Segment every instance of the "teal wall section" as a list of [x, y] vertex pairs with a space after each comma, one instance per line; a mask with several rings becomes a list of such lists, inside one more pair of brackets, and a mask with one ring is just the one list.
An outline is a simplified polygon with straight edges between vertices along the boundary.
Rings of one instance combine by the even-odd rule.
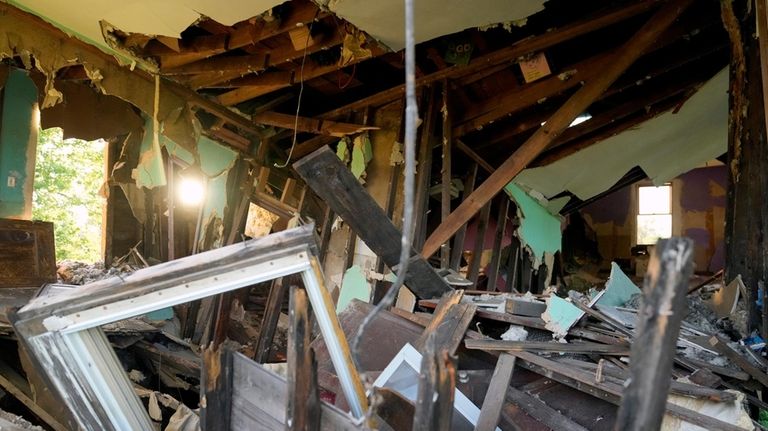
[[518, 207], [518, 214], [520, 218], [520, 226], [517, 233], [522, 243], [529, 246], [534, 255], [534, 264], [537, 268], [546, 253], [553, 254], [560, 250], [562, 239], [560, 219], [551, 214], [545, 207], [540, 204], [514, 183], [509, 183], [505, 188], [506, 193], [514, 200]]
[[3, 91], [2, 111], [0, 113], [0, 217], [31, 219], [35, 156], [39, 125], [39, 110], [37, 102], [38, 91], [26, 71], [12, 69]]

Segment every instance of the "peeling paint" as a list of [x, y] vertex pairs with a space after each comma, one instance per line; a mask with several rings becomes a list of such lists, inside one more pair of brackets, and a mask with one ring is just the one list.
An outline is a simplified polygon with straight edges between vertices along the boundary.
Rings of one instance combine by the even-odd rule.
[[610, 275], [605, 287], [605, 292], [596, 303], [603, 306], [623, 307], [631, 297], [642, 293], [638, 286], [628, 278], [616, 263], [612, 261]]
[[580, 309], [569, 302], [555, 295], [551, 295], [546, 301], [547, 307], [545, 311], [541, 316], [545, 323], [545, 328], [553, 333], [553, 337], [559, 339], [565, 337], [572, 326], [578, 322], [584, 314]]
[[371, 293], [371, 287], [369, 282], [363, 269], [357, 265], [352, 265], [344, 274], [336, 309], [337, 313], [342, 312], [353, 299], [357, 299], [365, 302], [369, 302]]

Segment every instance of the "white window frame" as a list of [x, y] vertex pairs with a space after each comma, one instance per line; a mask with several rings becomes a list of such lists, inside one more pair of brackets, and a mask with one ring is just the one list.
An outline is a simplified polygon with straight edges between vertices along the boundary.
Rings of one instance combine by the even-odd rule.
[[349, 347], [337, 319], [330, 294], [324, 285], [323, 275], [316, 257], [316, 245], [313, 226], [309, 225], [140, 270], [124, 278], [107, 279], [51, 296], [42, 294], [22, 308], [12, 320], [20, 341], [28, 347], [40, 370], [68, 407], [80, 426], [87, 430], [153, 430], [152, 423], [143, 405], [135, 394], [130, 381], [100, 326], [149, 312], [223, 293], [292, 274], [301, 274], [316, 318], [353, 416], [361, 418], [367, 409], [365, 392], [351, 357]]
[[[670, 203], [671, 229], [671, 236], [679, 236], [678, 228], [679, 224], [677, 218], [679, 203], [678, 195], [679, 187], [678, 180], [672, 180], [664, 183], [658, 186], [650, 181], [645, 181], [635, 184], [632, 198], [631, 219], [632, 230], [631, 235], [631, 246], [642, 245], [638, 243], [638, 216], [644, 214], [640, 214], [640, 187], [651, 187], [670, 186]], [[654, 245], [652, 244], [641, 244], [644, 245]]]

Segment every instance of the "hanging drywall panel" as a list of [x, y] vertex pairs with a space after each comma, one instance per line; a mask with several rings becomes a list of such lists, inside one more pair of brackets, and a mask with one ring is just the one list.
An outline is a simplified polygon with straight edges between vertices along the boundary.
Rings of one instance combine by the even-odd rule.
[[531, 250], [534, 258], [534, 267], [538, 268], [547, 253], [552, 255], [560, 250], [562, 242], [561, 221], [514, 183], [510, 183], [505, 188], [506, 193], [516, 202], [520, 226], [517, 230], [517, 235], [524, 246], [528, 246]]
[[40, 0], [10, 0], [10, 3], [44, 18], [62, 30], [84, 41], [98, 46], [108, 52], [112, 51], [104, 41], [99, 22], [103, 19], [122, 31], [164, 36], [179, 37], [180, 33], [203, 16], [209, 17], [225, 25], [230, 25], [260, 14], [283, 2], [283, 0], [227, 0], [225, 5], [215, 0], [130, 0], [126, 1], [112, 0], [74, 0], [62, 1]]
[[605, 288], [605, 293], [596, 304], [604, 306], [623, 307], [632, 296], [642, 293], [640, 289], [620, 268], [616, 262], [611, 262], [611, 272]]
[[0, 122], [0, 218], [13, 218], [32, 219], [32, 196], [36, 153], [39, 125], [38, 90], [25, 70], [12, 69], [9, 73], [4, 90]]
[[[529, 16], [543, 9], [544, 0], [477, 0], [473, 1], [459, 0], [422, 0], [414, 2], [415, 25], [415, 37], [416, 43], [430, 40], [443, 35], [450, 34], [472, 27], [477, 27], [523, 20]], [[326, 5], [330, 10], [359, 28], [395, 51], [401, 50], [404, 46], [404, 9], [402, 0], [381, 0], [373, 2], [368, 0], [323, 0], [318, 2]]]
[[514, 181], [519, 184], [539, 192], [548, 197], [552, 197], [563, 191], [570, 191], [582, 200], [587, 200], [612, 186], [632, 168], [639, 165], [654, 183], [659, 185], [726, 152], [727, 148], [728, 80], [728, 68], [721, 71], [692, 96], [677, 112], [669, 111], [645, 122], [636, 127], [588, 147], [570, 156], [543, 167], [524, 170]]

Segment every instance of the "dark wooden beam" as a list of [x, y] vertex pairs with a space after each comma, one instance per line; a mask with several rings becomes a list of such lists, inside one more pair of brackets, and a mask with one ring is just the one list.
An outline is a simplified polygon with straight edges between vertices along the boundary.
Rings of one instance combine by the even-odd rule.
[[499, 207], [496, 219], [497, 224], [495, 232], [494, 241], [492, 248], [492, 255], [488, 270], [486, 275], [488, 279], [486, 289], [491, 292], [496, 291], [501, 261], [502, 247], [506, 225], [507, 225], [507, 217], [510, 200], [506, 198], [502, 198], [499, 203]]
[[690, 277], [693, 273], [693, 241], [686, 238], [671, 238], [659, 240], [651, 256], [648, 271], [644, 281], [643, 296], [638, 312], [637, 335], [632, 344], [629, 379], [623, 394], [615, 426], [619, 430], [643, 430], [660, 428], [666, 409], [667, 400], [658, 394], [668, 394], [671, 382], [670, 377], [681, 323], [685, 314], [687, 292]]
[[[441, 183], [441, 223], [450, 215], [451, 209], [452, 165], [451, 155], [452, 149], [452, 108], [450, 104], [450, 94], [449, 83], [446, 79], [442, 85], [442, 89], [443, 105], [441, 110], [443, 118], [442, 121], [442, 144], [441, 148], [442, 152]], [[448, 268], [450, 261], [450, 242], [445, 242], [441, 248], [441, 268]]]
[[432, 234], [427, 241], [422, 251], [423, 256], [430, 256], [482, 207], [487, 203], [559, 135], [631, 65], [639, 58], [691, 3], [691, 0], [675, 0], [666, 4], [656, 13], [649, 20], [632, 38], [616, 51], [611, 62], [599, 74], [589, 81], [580, 89], [530, 138], [482, 184]]
[[420, 373], [417, 399], [412, 430], [417, 431], [441, 431], [451, 429], [452, 416], [454, 411], [453, 407], [456, 377], [456, 358], [451, 356], [448, 351], [440, 348], [436, 343], [435, 333], [431, 333], [426, 343], [426, 349], [423, 354]]
[[304, 117], [297, 117], [291, 114], [284, 114], [273, 112], [264, 112], [252, 116], [253, 121], [263, 124], [288, 129], [294, 129], [299, 132], [305, 132], [340, 137], [372, 130], [378, 130], [378, 127], [347, 123]]
[[232, 351], [222, 346], [215, 348], [210, 348], [203, 350], [203, 363], [200, 389], [201, 393], [200, 425], [202, 430], [206, 431], [215, 430], [229, 430], [232, 405], [232, 377]]
[[312, 325], [309, 308], [309, 301], [306, 290], [296, 286], [291, 286], [291, 294], [289, 308], [290, 327], [288, 336], [287, 357], [287, 383], [288, 393], [286, 415], [286, 429], [301, 431], [318, 431], [320, 427], [320, 402], [317, 381], [317, 372], [315, 358], [310, 345], [312, 337]]
[[257, 362], [262, 363], [268, 362], [276, 328], [278, 323], [283, 301], [287, 287], [286, 278], [280, 278], [272, 281], [265, 305], [265, 311], [261, 323], [259, 337], [257, 341], [253, 359]]
[[[324, 200], [381, 259], [391, 268], [396, 268], [399, 264], [401, 245], [401, 234], [378, 203], [368, 194], [358, 181], [330, 148], [324, 147], [297, 162], [293, 166], [296, 171], [320, 198]], [[406, 274], [406, 284], [418, 297], [425, 298], [439, 297], [450, 288], [426, 261], [421, 259], [413, 249], [411, 253], [413, 258]]]
[[[464, 224], [457, 232], [454, 238], [449, 268], [458, 271], [460, 266], [462, 257], [464, 252], [464, 246], [467, 224]], [[471, 194], [474, 189], [474, 185], [476, 180], [478, 168], [478, 164], [474, 163], [470, 169], [467, 177], [464, 183], [464, 189], [462, 193], [462, 199], [464, 199]]]

